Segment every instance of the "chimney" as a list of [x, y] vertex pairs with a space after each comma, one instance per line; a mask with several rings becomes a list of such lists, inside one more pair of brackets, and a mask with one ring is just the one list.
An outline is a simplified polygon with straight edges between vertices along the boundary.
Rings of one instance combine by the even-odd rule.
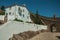
[[23, 7], [26, 7], [26, 4], [22, 4]]

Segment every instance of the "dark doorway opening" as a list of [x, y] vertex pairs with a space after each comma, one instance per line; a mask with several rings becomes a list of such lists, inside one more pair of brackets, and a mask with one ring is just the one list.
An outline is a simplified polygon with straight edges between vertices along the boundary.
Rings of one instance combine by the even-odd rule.
[[52, 24], [50, 27], [50, 31], [52, 32], [56, 32], [56, 28], [55, 24]]

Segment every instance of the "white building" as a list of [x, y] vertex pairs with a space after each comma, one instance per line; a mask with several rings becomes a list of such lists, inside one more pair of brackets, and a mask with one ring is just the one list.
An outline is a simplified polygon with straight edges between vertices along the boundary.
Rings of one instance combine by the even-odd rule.
[[7, 19], [8, 21], [13, 20], [16, 18], [25, 22], [31, 22], [30, 15], [29, 11], [27, 9], [25, 4], [21, 5], [23, 6], [17, 5], [16, 4], [8, 7], [6, 7], [5, 12], [5, 16], [7, 13]]

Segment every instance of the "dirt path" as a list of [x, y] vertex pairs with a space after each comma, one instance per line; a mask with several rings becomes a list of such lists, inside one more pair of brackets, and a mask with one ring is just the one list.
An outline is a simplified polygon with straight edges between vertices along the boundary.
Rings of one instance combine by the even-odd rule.
[[57, 38], [57, 36], [60, 36], [60, 33], [55, 33], [47, 32], [43, 32], [45, 33], [40, 33], [40, 34], [28, 40], [60, 40], [60, 39]]

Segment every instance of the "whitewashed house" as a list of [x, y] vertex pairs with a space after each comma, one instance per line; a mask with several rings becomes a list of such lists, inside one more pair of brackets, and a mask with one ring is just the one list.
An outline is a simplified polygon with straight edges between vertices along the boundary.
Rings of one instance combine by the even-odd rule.
[[14, 20], [16, 18], [25, 22], [31, 22], [30, 15], [29, 11], [27, 9], [25, 4], [21, 5], [21, 6], [16, 4], [5, 8], [5, 16], [7, 13], [7, 21]]

